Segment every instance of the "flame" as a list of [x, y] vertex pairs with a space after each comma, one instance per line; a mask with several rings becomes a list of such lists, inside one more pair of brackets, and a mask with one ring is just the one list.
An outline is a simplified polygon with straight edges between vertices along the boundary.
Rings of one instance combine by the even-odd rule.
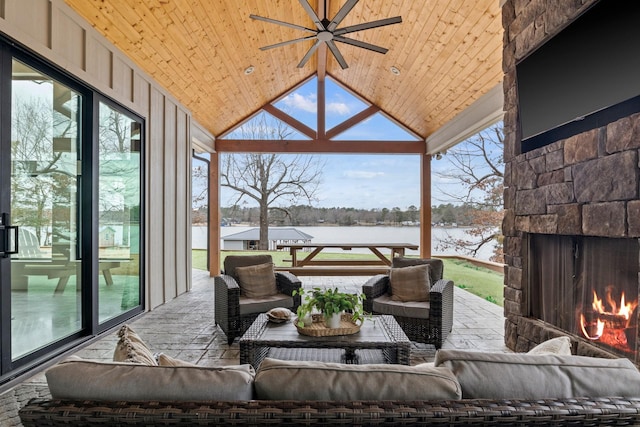
[[[622, 291], [619, 304], [612, 298], [613, 285], [608, 285], [606, 289], [605, 299], [609, 308], [607, 309], [595, 290], [593, 292], [593, 298], [592, 307], [594, 312], [604, 316], [616, 316], [624, 318], [627, 322], [626, 326], [628, 327], [632, 315], [638, 305], [638, 302], [626, 303], [625, 295]], [[597, 318], [596, 325], [596, 330], [594, 335], [590, 335], [587, 330], [585, 317], [583, 313], [580, 316], [580, 323], [581, 329], [585, 337], [590, 340], [597, 340], [602, 337], [606, 323], [601, 318]]]
[[631, 303], [626, 303], [625, 298], [625, 293], [622, 291], [619, 308], [618, 305], [612, 296], [612, 286], [607, 286], [606, 291], [606, 299], [610, 308], [608, 311], [604, 306], [603, 301], [598, 296], [595, 290], [593, 292], [593, 298], [592, 307], [596, 313], [623, 316], [626, 320], [630, 319], [631, 315], [636, 308], [638, 304], [637, 302]]

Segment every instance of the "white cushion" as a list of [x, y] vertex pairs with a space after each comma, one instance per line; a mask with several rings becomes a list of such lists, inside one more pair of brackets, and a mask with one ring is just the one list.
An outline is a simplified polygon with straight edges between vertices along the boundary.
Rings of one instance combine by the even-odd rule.
[[552, 354], [567, 355], [571, 355], [571, 342], [569, 336], [562, 336], [545, 341], [536, 346], [529, 351], [528, 354]]

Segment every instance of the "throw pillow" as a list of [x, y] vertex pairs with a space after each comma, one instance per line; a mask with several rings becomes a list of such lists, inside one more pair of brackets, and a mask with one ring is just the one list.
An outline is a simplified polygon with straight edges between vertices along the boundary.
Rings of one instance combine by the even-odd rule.
[[131, 327], [127, 325], [123, 325], [118, 332], [119, 339], [116, 345], [113, 357], [113, 361], [150, 365], [157, 365], [157, 363], [153, 353], [144, 342]]
[[239, 285], [243, 296], [250, 298], [257, 298], [271, 296], [278, 293], [275, 276], [273, 263], [261, 264], [243, 267], [236, 267], [235, 272], [239, 279]]
[[571, 355], [571, 342], [569, 336], [563, 336], [548, 340], [536, 346], [529, 351], [528, 354], [550, 354], [567, 355]]
[[75, 358], [70, 358], [48, 369], [45, 375], [53, 399], [124, 401], [216, 401], [249, 400], [254, 399], [253, 386], [255, 371], [251, 365], [240, 365], [220, 367], [162, 366], [148, 366], [139, 364], [112, 362], [100, 362]]
[[410, 301], [428, 301], [431, 284], [429, 274], [430, 266], [426, 264], [399, 268], [391, 268], [389, 278], [392, 296], [391, 297], [392, 300], [405, 302]]
[[197, 367], [198, 365], [169, 356], [163, 353], [157, 354], [157, 361], [159, 366], [186, 366]]
[[425, 365], [411, 366], [391, 364], [365, 364], [361, 365], [323, 362], [288, 361], [265, 358], [258, 370], [255, 380], [256, 399], [279, 400], [316, 400], [339, 401], [366, 400], [417, 400], [460, 399], [461, 391], [458, 381], [449, 369]]

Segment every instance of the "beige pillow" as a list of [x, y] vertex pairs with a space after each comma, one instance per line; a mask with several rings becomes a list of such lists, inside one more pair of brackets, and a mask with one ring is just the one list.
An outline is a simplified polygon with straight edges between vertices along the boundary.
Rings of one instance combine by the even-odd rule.
[[531, 349], [527, 354], [550, 354], [567, 355], [571, 355], [571, 342], [569, 336], [562, 336], [545, 341]]
[[153, 353], [144, 342], [131, 327], [127, 325], [123, 325], [118, 332], [119, 340], [116, 345], [113, 357], [113, 361], [151, 365], [157, 365], [157, 363]]
[[364, 400], [419, 400], [442, 399], [460, 399], [461, 389], [457, 380], [450, 370], [426, 365], [412, 366], [389, 364], [369, 364], [359, 365], [334, 363], [287, 361], [265, 358], [256, 374], [255, 383], [256, 398], [270, 400], [316, 400], [339, 401]]
[[157, 361], [159, 366], [188, 366], [195, 367], [199, 365], [193, 363], [174, 358], [163, 353], [157, 354]]
[[243, 267], [236, 267], [235, 272], [239, 279], [239, 284], [243, 296], [250, 298], [257, 298], [271, 296], [278, 293], [275, 276], [273, 263], [261, 264]]
[[71, 358], [50, 368], [45, 374], [52, 398], [59, 399], [121, 401], [201, 401], [224, 400], [253, 400], [253, 384], [255, 373], [251, 365], [240, 365], [220, 367], [162, 366], [150, 366], [138, 364], [111, 362], [100, 362], [75, 358]]
[[426, 264], [399, 268], [391, 268], [389, 277], [392, 295], [391, 300], [404, 302], [411, 301], [428, 301], [431, 284], [429, 274], [430, 266]]

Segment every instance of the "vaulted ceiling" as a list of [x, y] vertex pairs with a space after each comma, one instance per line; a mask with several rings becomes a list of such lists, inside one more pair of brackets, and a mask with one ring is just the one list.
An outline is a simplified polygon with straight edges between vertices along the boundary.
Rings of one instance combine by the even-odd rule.
[[[349, 66], [343, 70], [326, 48], [320, 48], [302, 68], [296, 67], [314, 42], [310, 40], [263, 51], [260, 47], [307, 36], [304, 31], [249, 18], [253, 14], [310, 28], [316, 27], [297, 0], [64, 0], [75, 10], [191, 111], [198, 123], [216, 137], [222, 135], [259, 110], [315, 75], [328, 76], [382, 110], [387, 115], [425, 140], [502, 81], [502, 30], [499, 0], [360, 0], [338, 27], [347, 26], [397, 16], [402, 16], [402, 23], [348, 34], [351, 38], [390, 49], [385, 55], [342, 43], [336, 44]], [[345, 0], [308, 0], [320, 17], [332, 18], [344, 4]], [[252, 74], [244, 74], [249, 66], [255, 68]], [[391, 67], [398, 68], [399, 76], [391, 72]]]

